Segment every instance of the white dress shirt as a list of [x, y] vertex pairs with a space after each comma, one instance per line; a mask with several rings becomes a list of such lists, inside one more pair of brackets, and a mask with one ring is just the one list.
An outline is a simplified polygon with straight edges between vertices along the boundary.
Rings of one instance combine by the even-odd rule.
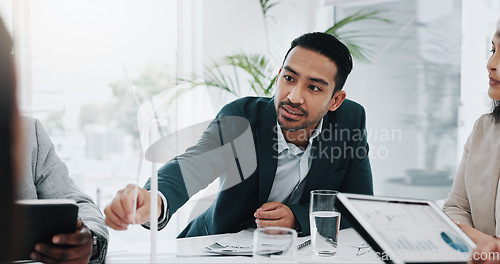
[[268, 202], [277, 201], [282, 203], [286, 203], [289, 201], [298, 201], [298, 198], [302, 195], [301, 191], [297, 191], [300, 184], [306, 177], [312, 164], [311, 150], [313, 140], [320, 134], [322, 129], [323, 119], [321, 119], [311, 136], [308, 144], [305, 150], [293, 144], [286, 141], [282, 132], [281, 126], [277, 123], [278, 155], [278, 160], [276, 173], [270, 194], [268, 198]]

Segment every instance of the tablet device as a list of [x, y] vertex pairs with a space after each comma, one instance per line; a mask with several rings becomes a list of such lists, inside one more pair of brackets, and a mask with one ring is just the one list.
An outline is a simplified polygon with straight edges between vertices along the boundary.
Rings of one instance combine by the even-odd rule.
[[37, 200], [20, 200], [16, 201], [16, 207], [18, 208], [21, 218], [19, 222], [18, 233], [18, 237], [23, 246], [19, 255], [15, 258], [19, 260], [30, 259], [30, 253], [34, 251], [34, 247], [36, 243], [44, 243], [51, 244], [53, 235], [64, 233], [74, 233], [76, 230], [78, 208], [75, 201], [70, 199], [39, 199]]
[[469, 254], [477, 245], [447, 216], [432, 201], [424, 200], [384, 197], [339, 193], [335, 202], [337, 208], [356, 230], [370, 245], [384, 262], [389, 263], [466, 263], [469, 259]]

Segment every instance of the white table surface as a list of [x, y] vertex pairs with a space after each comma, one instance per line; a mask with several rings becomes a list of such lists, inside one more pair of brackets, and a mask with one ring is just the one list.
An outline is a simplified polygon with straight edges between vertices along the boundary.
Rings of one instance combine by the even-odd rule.
[[[158, 240], [157, 245], [158, 254], [157, 259], [157, 263], [257, 263], [252, 257], [240, 256], [222, 256], [210, 253], [205, 250], [205, 247], [228, 235], [227, 234], [178, 239], [162, 239]], [[339, 238], [339, 245], [337, 256], [333, 257], [321, 257], [313, 256], [311, 245], [304, 247], [298, 251], [297, 263], [382, 263], [373, 252], [368, 253], [361, 256], [356, 256], [357, 250], [356, 246], [362, 245], [364, 241], [357, 233], [354, 229], [349, 228], [340, 231]], [[150, 263], [150, 258], [149, 254], [150, 246], [150, 242], [144, 237], [139, 236], [133, 241], [109, 241], [115, 245], [109, 248], [105, 263]], [[277, 260], [272, 258], [265, 261], [259, 261], [259, 263], [281, 263]]]

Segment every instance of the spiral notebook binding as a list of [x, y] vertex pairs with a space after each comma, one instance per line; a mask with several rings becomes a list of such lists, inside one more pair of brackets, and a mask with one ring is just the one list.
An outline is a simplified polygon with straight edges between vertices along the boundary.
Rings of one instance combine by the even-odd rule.
[[311, 243], [311, 240], [309, 239], [303, 242], [298, 245], [297, 244], [297, 249], [299, 250], [308, 245]]

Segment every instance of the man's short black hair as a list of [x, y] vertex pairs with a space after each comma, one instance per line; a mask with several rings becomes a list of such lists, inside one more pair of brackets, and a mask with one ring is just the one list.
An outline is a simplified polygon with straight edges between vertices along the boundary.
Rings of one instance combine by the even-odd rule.
[[346, 80], [353, 67], [351, 54], [345, 45], [335, 37], [329, 34], [320, 32], [313, 32], [304, 34], [293, 40], [290, 47], [285, 56], [283, 63], [292, 49], [298, 46], [317, 52], [327, 57], [336, 64], [338, 71], [335, 77], [335, 88], [332, 97], [338, 91], [342, 90]]

